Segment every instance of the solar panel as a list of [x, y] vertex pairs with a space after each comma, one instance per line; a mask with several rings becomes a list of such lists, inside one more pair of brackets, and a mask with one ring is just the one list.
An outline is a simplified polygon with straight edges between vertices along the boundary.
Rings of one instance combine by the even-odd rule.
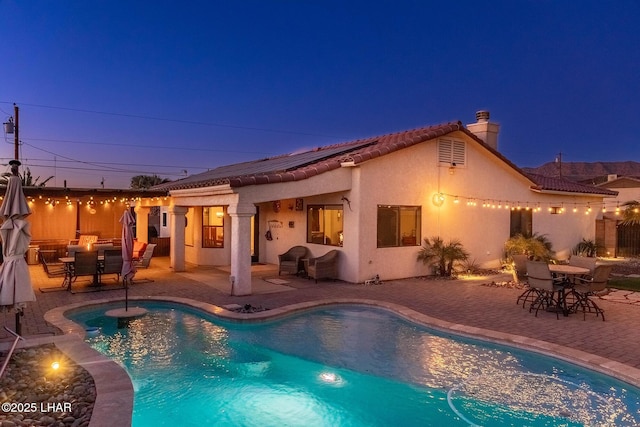
[[180, 181], [182, 183], [196, 182], [220, 179], [238, 176], [289, 171], [341, 154], [345, 154], [374, 143], [376, 141], [370, 141], [346, 145], [341, 145], [326, 149], [318, 149], [258, 160], [246, 162], [223, 166], [217, 168], [200, 174], [194, 175]]

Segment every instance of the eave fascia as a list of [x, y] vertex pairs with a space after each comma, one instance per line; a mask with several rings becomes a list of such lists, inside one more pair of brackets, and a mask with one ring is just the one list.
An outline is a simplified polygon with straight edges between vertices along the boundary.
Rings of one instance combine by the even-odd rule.
[[615, 198], [617, 195], [611, 195], [594, 193], [572, 192], [563, 191], [555, 190], [547, 190], [535, 188], [531, 187], [530, 190], [539, 194], [558, 195], [568, 196], [589, 197]]
[[171, 197], [191, 197], [219, 195], [233, 194], [237, 192], [228, 184], [221, 185], [212, 187], [201, 187], [188, 189], [172, 190], [168, 192]]

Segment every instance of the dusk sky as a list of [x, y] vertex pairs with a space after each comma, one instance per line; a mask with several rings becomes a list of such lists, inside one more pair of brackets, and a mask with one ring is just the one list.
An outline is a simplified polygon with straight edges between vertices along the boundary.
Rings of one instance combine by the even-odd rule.
[[[239, 1], [80, 1], [0, 0], [0, 39], [3, 53], [0, 69], [0, 115], [4, 123], [14, 112], [13, 103], [19, 105], [20, 159], [36, 178], [56, 175], [46, 186], [93, 187], [128, 188], [132, 176], [151, 173], [173, 180], [223, 165], [450, 121], [474, 122], [476, 110], [490, 110], [491, 120], [500, 124], [499, 150], [519, 167], [538, 166], [555, 159], [560, 151], [564, 161], [640, 161], [639, 131], [635, 129], [640, 119], [640, 2], [633, 0], [601, 1], [349, 1], [273, 0]], [[3, 135], [0, 161], [4, 166], [13, 156], [13, 135]]]

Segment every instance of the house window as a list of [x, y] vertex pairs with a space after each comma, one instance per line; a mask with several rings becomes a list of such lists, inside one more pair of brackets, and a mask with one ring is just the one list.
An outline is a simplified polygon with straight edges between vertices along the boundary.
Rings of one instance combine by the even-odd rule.
[[421, 231], [420, 227], [421, 221], [421, 207], [417, 206], [398, 206], [378, 205], [377, 222], [377, 247], [381, 248], [385, 247], [416, 246], [420, 244], [420, 239]]
[[438, 160], [440, 164], [460, 166], [466, 165], [466, 146], [464, 141], [461, 141], [449, 139], [438, 139]]
[[342, 246], [344, 237], [343, 234], [343, 205], [309, 205], [307, 211], [307, 243], [313, 243], [334, 246]]
[[216, 206], [214, 207], [203, 207], [203, 227], [202, 248], [220, 248], [224, 247], [224, 207], [220, 206]]
[[512, 210], [510, 214], [510, 237], [520, 234], [524, 236], [531, 236], [533, 232], [532, 231], [532, 219], [533, 217], [531, 209], [522, 209], [518, 210]]

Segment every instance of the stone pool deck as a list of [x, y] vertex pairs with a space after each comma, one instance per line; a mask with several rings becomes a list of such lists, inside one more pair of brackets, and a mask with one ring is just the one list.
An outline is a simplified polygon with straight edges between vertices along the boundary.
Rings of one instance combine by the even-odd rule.
[[[503, 275], [454, 280], [426, 280], [421, 278], [386, 281], [380, 285], [367, 285], [328, 281], [314, 281], [287, 275], [278, 277], [276, 265], [259, 265], [254, 267], [252, 275], [253, 295], [241, 297], [230, 296], [229, 272], [222, 268], [187, 268], [187, 272], [175, 273], [169, 267], [169, 260], [166, 256], [152, 259], [151, 269], [139, 271], [129, 293], [130, 298], [155, 297], [180, 300], [194, 300], [206, 306], [250, 305], [266, 307], [269, 311], [247, 315], [229, 314], [238, 318], [265, 317], [281, 313], [283, 308], [291, 306], [301, 308], [320, 302], [338, 302], [359, 301], [399, 310], [402, 315], [441, 328], [449, 328], [461, 333], [536, 349], [602, 371], [612, 373], [640, 387], [640, 307], [634, 295], [601, 300], [597, 303], [605, 310], [606, 322], [592, 315], [575, 314], [557, 319], [555, 313], [541, 312], [536, 316], [514, 303], [521, 290], [483, 284], [508, 280], [509, 276]], [[109, 363], [84, 350], [80, 340], [59, 336], [64, 332], [73, 332], [73, 328], [57, 323], [62, 307], [105, 300], [124, 299], [124, 289], [117, 289], [114, 279], [105, 276], [105, 291], [72, 293], [59, 289], [62, 278], [48, 278], [40, 266], [29, 266], [37, 301], [28, 305], [22, 320], [22, 331], [28, 343], [55, 341], [72, 353], [79, 353], [87, 365], [96, 370], [98, 395], [91, 425], [126, 425], [131, 422], [114, 424], [114, 408], [119, 407], [126, 414], [125, 396], [119, 387], [130, 388], [123, 377], [120, 385], [112, 381], [101, 389], [100, 378], [109, 378]], [[14, 314], [0, 313], [3, 325], [14, 328]], [[10, 339], [3, 329], [0, 334], [0, 349], [8, 348]], [[80, 281], [73, 286], [79, 291], [90, 290], [85, 282]], [[39, 288], [51, 288], [42, 293]], [[107, 419], [110, 424], [99, 424]]]

